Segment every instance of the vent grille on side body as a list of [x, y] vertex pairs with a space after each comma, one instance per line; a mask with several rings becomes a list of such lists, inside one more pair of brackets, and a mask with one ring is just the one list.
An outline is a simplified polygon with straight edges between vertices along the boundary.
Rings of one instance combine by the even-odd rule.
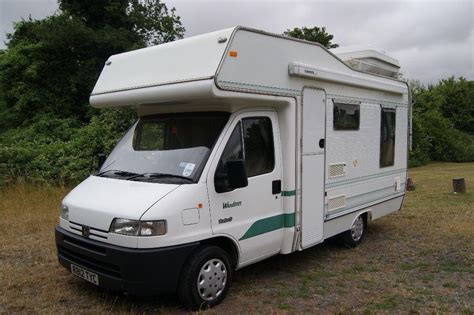
[[343, 208], [346, 206], [346, 199], [345, 195], [341, 195], [343, 196], [339, 196], [331, 198], [328, 201], [328, 210], [331, 211]]
[[346, 174], [346, 164], [344, 163], [339, 163], [337, 164], [331, 164], [329, 167], [329, 178], [333, 178], [345, 176]]

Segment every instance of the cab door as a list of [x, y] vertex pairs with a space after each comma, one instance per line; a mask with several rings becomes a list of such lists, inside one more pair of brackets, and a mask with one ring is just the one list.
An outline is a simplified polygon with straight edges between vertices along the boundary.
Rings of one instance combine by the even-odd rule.
[[[212, 162], [207, 182], [213, 234], [231, 237], [240, 245], [240, 263], [249, 263], [279, 252], [281, 247], [283, 232], [283, 215], [281, 195], [281, 162], [280, 139], [277, 114], [271, 111], [254, 111], [233, 115], [223, 140], [219, 146], [215, 158]], [[243, 160], [246, 175], [248, 182], [245, 187], [233, 188], [229, 177], [228, 161]]]

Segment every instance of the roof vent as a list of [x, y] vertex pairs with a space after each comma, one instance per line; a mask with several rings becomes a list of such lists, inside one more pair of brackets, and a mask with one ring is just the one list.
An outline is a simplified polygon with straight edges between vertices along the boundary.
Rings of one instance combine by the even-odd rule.
[[393, 78], [399, 78], [399, 74], [400, 66], [399, 61], [390, 56], [383, 50], [374, 48], [369, 46], [364, 47], [360, 46], [349, 46], [345, 47], [341, 47], [330, 50], [333, 53], [353, 69], [361, 71], [380, 75]]

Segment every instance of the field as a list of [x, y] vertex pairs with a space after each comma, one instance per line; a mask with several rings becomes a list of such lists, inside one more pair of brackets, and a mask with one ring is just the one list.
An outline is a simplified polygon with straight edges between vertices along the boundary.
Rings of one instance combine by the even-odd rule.
[[[233, 286], [225, 301], [208, 313], [385, 313], [457, 313], [474, 314], [474, 163], [457, 164], [437, 163], [409, 170], [417, 186], [415, 191], [409, 193], [402, 211], [369, 223], [367, 239], [356, 249], [345, 249], [331, 242], [291, 255], [280, 255], [237, 272]], [[108, 292], [73, 277], [57, 263], [53, 232], [59, 212], [58, 204], [69, 189], [20, 184], [0, 190], [0, 313], [161, 313], [177, 313], [186, 312], [173, 297], [160, 297], [144, 299]], [[465, 177], [468, 193], [464, 195], [452, 195], [451, 179], [455, 177]]]

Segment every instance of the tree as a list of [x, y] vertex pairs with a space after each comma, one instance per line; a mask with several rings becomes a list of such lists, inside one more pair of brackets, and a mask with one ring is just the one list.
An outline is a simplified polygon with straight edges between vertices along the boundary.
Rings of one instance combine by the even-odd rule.
[[58, 0], [60, 10], [66, 15], [72, 16], [78, 18], [90, 27], [95, 29], [102, 28], [106, 26], [110, 26], [116, 28], [131, 28], [131, 23], [127, 15], [127, 10], [130, 4], [128, 0]]
[[180, 17], [176, 15], [175, 8], [168, 10], [167, 6], [159, 0], [58, 0], [60, 9], [65, 13], [78, 18], [85, 22], [90, 27], [98, 29], [108, 26], [125, 29], [132, 30], [144, 40], [146, 44], [156, 45], [162, 43], [171, 41], [182, 38], [185, 30], [180, 21]]
[[453, 124], [455, 129], [456, 128], [474, 135], [474, 81], [468, 81], [462, 77], [456, 80], [453, 76], [447, 79], [441, 80], [435, 92], [443, 98], [440, 109], [444, 117], [448, 118]]
[[88, 104], [89, 95], [104, 63], [110, 55], [154, 44], [172, 41], [183, 36], [184, 29], [174, 11], [169, 12], [166, 5], [157, 0], [140, 1], [136, 0], [59, 0], [61, 12], [41, 20], [26, 19], [15, 24], [14, 33], [8, 35], [7, 49], [0, 57], [0, 131], [30, 123], [38, 113], [52, 113], [57, 117], [73, 117], [84, 123], [88, 122], [93, 114], [93, 110]]
[[132, 0], [131, 3], [128, 15], [133, 25], [134, 31], [142, 37], [148, 45], [155, 45], [166, 42], [170, 42], [182, 38], [185, 30], [181, 24], [180, 17], [176, 15], [176, 11], [173, 7], [169, 12], [166, 5], [155, 0]]
[[472, 125], [473, 109], [474, 103], [470, 102], [468, 95], [472, 95], [472, 84], [464, 79], [449, 78], [441, 81], [435, 85], [424, 86], [418, 83], [411, 83], [414, 102], [413, 113], [413, 150], [410, 154], [410, 166], [423, 164], [430, 160], [462, 162], [474, 161], [474, 138], [467, 133]]
[[318, 27], [316, 26], [311, 28], [306, 27], [289, 29], [283, 33], [283, 35], [291, 37], [305, 40], [319, 43], [329, 49], [332, 48], [336, 48], [340, 46], [332, 42], [334, 36], [328, 33], [325, 27]]
[[184, 29], [174, 9], [170, 10], [159, 0], [59, 0], [60, 10], [54, 15], [41, 20], [26, 19], [15, 24], [13, 33], [7, 35], [7, 49], [0, 52], [0, 182], [7, 176], [23, 176], [51, 181], [76, 181], [86, 176], [95, 153], [108, 151], [120, 136], [130, 125], [135, 115], [129, 111], [97, 110], [88, 105], [89, 96], [105, 62], [110, 55], [147, 46], [171, 41], [183, 37]]

